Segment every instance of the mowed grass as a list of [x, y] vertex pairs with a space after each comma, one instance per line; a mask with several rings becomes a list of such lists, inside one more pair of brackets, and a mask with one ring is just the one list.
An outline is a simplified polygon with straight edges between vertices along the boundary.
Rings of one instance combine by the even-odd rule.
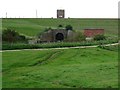
[[118, 36], [118, 20], [116, 19], [88, 19], [76, 18], [64, 19], [60, 19], [44, 18], [36, 18], [38, 19], [32, 18], [10, 18], [12, 19], [6, 18], [8, 19], [2, 19], [2, 26], [3, 30], [7, 28], [11, 28], [14, 29], [20, 33], [24, 34], [28, 36], [34, 36], [38, 34], [39, 33], [43, 32], [45, 29], [46, 28], [50, 27], [53, 28], [57, 28], [58, 26], [58, 25], [62, 24], [64, 27], [69, 24], [73, 26], [74, 30], [81, 30], [82, 33], [84, 29], [89, 28], [101, 28], [105, 29], [105, 34], [109, 36]]
[[2, 81], [3, 88], [30, 88], [117, 88], [118, 86], [118, 52], [116, 51], [112, 51], [99, 48], [89, 48], [85, 49], [74, 49], [54, 50], [44, 50], [40, 51], [36, 50], [20, 51], [16, 51], [12, 52], [8, 51], [7, 52], [3, 52], [3, 83]]

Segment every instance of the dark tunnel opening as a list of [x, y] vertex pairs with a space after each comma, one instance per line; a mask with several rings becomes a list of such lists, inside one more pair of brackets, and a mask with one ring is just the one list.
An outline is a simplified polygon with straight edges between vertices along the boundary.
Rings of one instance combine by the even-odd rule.
[[64, 35], [61, 33], [57, 33], [56, 36], [56, 41], [63, 41], [64, 39]]

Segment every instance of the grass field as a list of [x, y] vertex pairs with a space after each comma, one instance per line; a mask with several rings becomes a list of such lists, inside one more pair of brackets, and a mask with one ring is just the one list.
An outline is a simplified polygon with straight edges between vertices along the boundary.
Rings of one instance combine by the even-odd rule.
[[94, 88], [117, 88], [118, 86], [118, 53], [116, 50], [114, 51], [98, 48], [88, 48], [86, 49], [78, 49], [58, 50], [46, 50], [38, 51], [33, 50], [23, 51], [7, 52], [3, 52], [3, 88], [22, 88], [20, 87], [26, 88], [24, 87], [31, 88], [40, 88], [38, 87], [45, 88]]
[[19, 32], [28, 36], [34, 36], [38, 34], [39, 32], [43, 32], [45, 29], [45, 28], [49, 27], [53, 28], [57, 28], [58, 25], [61, 24], [65, 27], [65, 26], [70, 24], [71, 25], [73, 26], [74, 30], [81, 30], [82, 33], [84, 29], [89, 28], [101, 28], [105, 29], [105, 34], [109, 36], [109, 35], [112, 36], [118, 36], [118, 20], [116, 19], [76, 19], [78, 18], [74, 19], [76, 18], [72, 19], [73, 18], [69, 19], [54, 19], [50, 18], [52, 19], [48, 18], [49, 19], [42, 18], [32, 19], [28, 18], [24, 19], [26, 18], [21, 19], [23, 18], [19, 19], [16, 18], [12, 19], [2, 19], [2, 26], [3, 30], [7, 28], [10, 28], [14, 29]]
[[[20, 87], [27, 88], [80, 88], [117, 88], [118, 86], [118, 48], [117, 46], [115, 47], [101, 47], [93, 48], [79, 49], [53, 50], [43, 50], [11, 51], [3, 52], [3, 57], [2, 55], [3, 61], [2, 67], [3, 73], [3, 83], [2, 81], [3, 88], [22, 88]], [[69, 18], [71, 19], [59, 19], [41, 18], [33, 19], [23, 18], [19, 19], [19, 18], [12, 19], [6, 18], [8, 19], [2, 19], [2, 30], [9, 28], [14, 29], [20, 33], [25, 35], [28, 36], [36, 36], [39, 32], [43, 32], [47, 27], [56, 28], [60, 23], [64, 26], [69, 25], [69, 24], [73, 26], [74, 30], [81, 30], [82, 33], [85, 28], [101, 28], [105, 29], [105, 35], [112, 36], [118, 36], [118, 20], [116, 19], [75, 19]], [[14, 44], [12, 48], [12, 44], [4, 46], [4, 49], [19, 49], [23, 47], [25, 48], [29, 47], [38, 48], [55, 47], [72, 46], [77, 45], [75, 46], [79, 46], [83, 43], [54, 43], [50, 44], [51, 43], [43, 45], [41, 44], [37, 46], [34, 46], [20, 45]]]

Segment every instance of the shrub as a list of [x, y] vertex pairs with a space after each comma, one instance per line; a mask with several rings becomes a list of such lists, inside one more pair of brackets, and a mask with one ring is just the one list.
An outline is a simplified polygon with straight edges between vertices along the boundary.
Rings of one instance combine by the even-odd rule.
[[70, 25], [68, 25], [64, 28], [66, 28], [66, 30], [73, 30], [73, 27]]
[[107, 38], [103, 35], [95, 35], [94, 40], [98, 40], [97, 41], [101, 40], [105, 40]]
[[76, 39], [78, 41], [85, 41], [86, 38], [85, 35], [84, 35], [80, 32], [76, 32], [75, 40]]
[[58, 24], [58, 27], [62, 27], [64, 26], [60, 24], [59, 26]]
[[68, 31], [69, 34], [68, 35], [66, 41], [71, 42], [76, 42], [85, 41], [86, 37], [79, 31]]
[[26, 41], [26, 37], [22, 35], [18, 35], [20, 34], [14, 30], [10, 29], [5, 29], [7, 30], [3, 30], [2, 36], [2, 40], [6, 42], [12, 43], [17, 42]]

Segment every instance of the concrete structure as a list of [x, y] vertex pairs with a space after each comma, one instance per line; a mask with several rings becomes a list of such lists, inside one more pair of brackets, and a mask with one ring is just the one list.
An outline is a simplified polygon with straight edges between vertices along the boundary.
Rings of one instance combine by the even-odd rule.
[[64, 29], [50, 29], [52, 30], [48, 30], [48, 31], [43, 33], [40, 37], [40, 41], [43, 42], [50, 42], [63, 41], [67, 38], [67, 33], [68, 31]]
[[37, 44], [37, 41], [39, 40], [28, 40], [28, 43], [31, 44]]
[[104, 33], [104, 29], [84, 29], [84, 35], [87, 37], [94, 37], [96, 35], [103, 35]]
[[57, 18], [65, 18], [65, 11], [66, 10], [61, 9], [57, 10]]

